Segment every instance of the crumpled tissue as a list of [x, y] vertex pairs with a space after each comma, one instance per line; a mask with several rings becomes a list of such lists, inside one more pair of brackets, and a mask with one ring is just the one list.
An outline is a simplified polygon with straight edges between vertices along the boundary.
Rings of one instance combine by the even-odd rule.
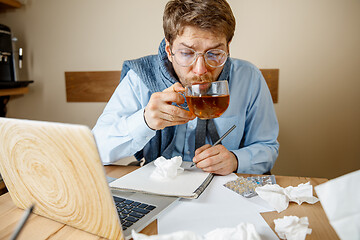
[[249, 223], [240, 223], [234, 228], [218, 228], [213, 230], [202, 236], [190, 231], [180, 231], [169, 234], [148, 236], [143, 234], [137, 233], [132, 229], [132, 236], [134, 240], [260, 240], [260, 235], [256, 232], [254, 224]]
[[182, 163], [182, 158], [181, 156], [177, 156], [170, 159], [167, 159], [162, 156], [154, 160], [154, 164], [156, 167], [152, 173], [150, 177], [157, 180], [164, 181], [168, 180], [173, 179], [184, 171], [184, 169], [180, 167]]
[[280, 238], [282, 239], [293, 240], [303, 240], [305, 239], [307, 234], [311, 234], [312, 230], [312, 229], [308, 228], [309, 224], [308, 219], [309, 218], [305, 217], [300, 218], [296, 216], [285, 216], [282, 218], [276, 219], [274, 220], [275, 226], [275, 230]]
[[278, 184], [269, 184], [256, 188], [255, 190], [260, 197], [266, 201], [279, 212], [279, 213], [287, 208], [290, 200], [299, 204], [299, 205], [305, 202], [313, 204], [319, 201], [316, 197], [313, 196], [313, 192], [312, 185], [310, 185], [310, 182], [303, 184], [299, 184], [297, 187], [289, 186], [285, 188], [280, 187]]
[[360, 186], [359, 188], [360, 180], [360, 170], [355, 171], [328, 181], [315, 187], [315, 190], [320, 200], [322, 206], [328, 218], [331, 225], [342, 240], [356, 240], [360, 239]]

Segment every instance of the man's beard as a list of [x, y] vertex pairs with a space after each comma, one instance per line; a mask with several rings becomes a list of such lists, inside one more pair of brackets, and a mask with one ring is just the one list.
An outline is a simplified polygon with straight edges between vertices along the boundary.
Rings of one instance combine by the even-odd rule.
[[190, 78], [185, 79], [186, 86], [194, 84], [198, 84], [202, 83], [211, 82], [215, 81], [211, 75], [205, 74], [206, 75], [198, 76], [194, 76]]

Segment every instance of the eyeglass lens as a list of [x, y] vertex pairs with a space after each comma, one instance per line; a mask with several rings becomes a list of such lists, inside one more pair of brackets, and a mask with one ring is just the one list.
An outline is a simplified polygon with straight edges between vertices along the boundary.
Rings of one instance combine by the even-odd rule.
[[203, 55], [207, 64], [213, 67], [218, 67], [222, 66], [225, 62], [227, 58], [227, 54], [225, 51], [218, 49], [214, 49], [210, 50], [203, 54], [204, 53], [198, 53], [191, 49], [182, 49], [177, 51], [173, 54], [177, 63], [182, 66], [187, 67], [193, 64], [200, 55]]

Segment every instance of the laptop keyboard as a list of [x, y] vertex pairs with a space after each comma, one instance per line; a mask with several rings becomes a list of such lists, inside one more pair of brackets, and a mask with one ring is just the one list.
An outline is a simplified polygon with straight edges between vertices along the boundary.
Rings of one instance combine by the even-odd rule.
[[131, 226], [140, 219], [150, 212], [156, 208], [156, 206], [134, 201], [127, 199], [113, 196], [118, 214], [119, 215], [123, 230], [125, 230]]

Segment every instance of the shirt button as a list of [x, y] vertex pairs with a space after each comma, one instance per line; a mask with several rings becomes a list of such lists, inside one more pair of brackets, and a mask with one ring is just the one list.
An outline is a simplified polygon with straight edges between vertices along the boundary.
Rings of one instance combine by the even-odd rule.
[[188, 154], [190, 154], [190, 151], [185, 152]]

